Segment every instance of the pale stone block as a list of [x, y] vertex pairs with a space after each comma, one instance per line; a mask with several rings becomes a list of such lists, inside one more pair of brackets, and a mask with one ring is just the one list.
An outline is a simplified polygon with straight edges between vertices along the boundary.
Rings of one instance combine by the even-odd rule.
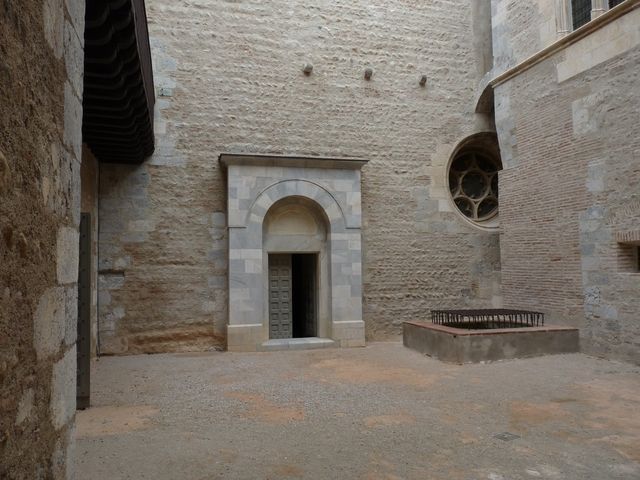
[[54, 478], [58, 479], [75, 480], [76, 458], [75, 447], [76, 449], [76, 439], [75, 425], [71, 425], [64, 435], [58, 437], [51, 458], [51, 464]]
[[327, 236], [327, 240], [333, 242], [333, 241], [348, 240], [351, 238], [349, 234], [342, 232], [336, 232], [330, 231]]
[[57, 353], [65, 337], [65, 329], [66, 325], [65, 312], [65, 295], [63, 287], [54, 287], [45, 291], [41, 297], [37, 306], [34, 318], [34, 347], [38, 360], [46, 358]]
[[212, 276], [208, 277], [208, 287], [212, 289], [222, 289], [227, 288], [228, 280], [227, 282], [227, 277], [222, 275], [218, 275], [220, 276]]
[[231, 287], [229, 292], [230, 298], [234, 301], [238, 301], [247, 300], [251, 299], [251, 289], [246, 288]]
[[227, 325], [227, 343], [229, 351], [257, 351], [261, 343], [265, 340], [263, 326], [260, 324], [252, 324], [248, 325]]
[[256, 213], [251, 213], [251, 214], [248, 219], [248, 223], [258, 224], [261, 225], [263, 221], [264, 218], [265, 217]]
[[69, 227], [62, 227], [58, 230], [57, 241], [57, 279], [60, 284], [77, 283], [78, 275], [79, 247], [79, 234], [77, 230]]
[[640, 10], [633, 10], [615, 21], [594, 32], [568, 47], [565, 51], [565, 60], [557, 65], [557, 77], [559, 83], [563, 82], [635, 47], [640, 44], [640, 31], [637, 27], [640, 22]]
[[81, 159], [82, 145], [82, 105], [79, 99], [74, 92], [70, 84], [65, 81], [64, 98], [64, 143], [74, 154], [77, 159]]
[[76, 343], [77, 337], [78, 300], [78, 291], [77, 286], [66, 287], [65, 302], [65, 345], [70, 346]]
[[132, 232], [151, 232], [155, 230], [155, 221], [151, 220], [134, 220], [127, 223], [127, 229]]
[[66, 468], [65, 477], [66, 480], [76, 480], [76, 463], [77, 459], [76, 452], [76, 433], [75, 422], [68, 430], [67, 437], [67, 441], [65, 468]]
[[348, 241], [348, 249], [352, 251], [354, 250], [359, 251], [361, 250], [361, 238], [357, 237], [358, 238], [353, 238]]
[[51, 400], [50, 407], [52, 423], [55, 429], [58, 430], [65, 426], [73, 418], [76, 407], [76, 347], [74, 346], [68, 350], [62, 359], [53, 366], [53, 371], [51, 383]]
[[69, 22], [65, 22], [64, 31], [64, 50], [65, 64], [68, 78], [75, 91], [76, 95], [81, 99], [83, 92], [84, 57], [84, 53], [81, 42], [73, 27]]
[[330, 221], [332, 222], [335, 220], [341, 220], [342, 218], [342, 213], [339, 207], [335, 204], [333, 204], [327, 209], [326, 210], [327, 215]]
[[[73, 226], [79, 229], [81, 209], [81, 179], [80, 175], [81, 169], [81, 161], [74, 159], [72, 159], [69, 165], [69, 186], [70, 196], [69, 213], [72, 219]], [[66, 153], [70, 158], [71, 154]]]
[[226, 216], [224, 212], [214, 212], [211, 217], [213, 227], [223, 228], [226, 227]]
[[203, 303], [202, 308], [202, 312], [207, 314], [214, 313], [216, 310], [216, 303], [213, 301], [207, 301]]
[[43, 11], [44, 31], [47, 42], [53, 51], [55, 57], [58, 59], [62, 58], [63, 54], [64, 36], [64, 8], [62, 0], [45, 0], [43, 4]]
[[572, 104], [572, 110], [573, 130], [575, 135], [582, 136], [597, 132], [602, 126], [607, 111], [606, 104], [606, 97], [601, 93], [597, 93], [574, 101]]
[[74, 27], [79, 37], [84, 38], [85, 14], [85, 0], [66, 0], [66, 4], [68, 12]]
[[247, 259], [249, 260], [245, 260], [245, 272], [248, 273], [257, 274], [261, 274], [262, 272], [262, 259]]
[[451, 201], [446, 199], [439, 199], [438, 202], [438, 211], [443, 212], [454, 212], [453, 207]]
[[240, 250], [240, 258], [246, 260], [251, 259], [262, 260], [263, 253], [262, 249], [244, 249]]
[[31, 387], [23, 393], [20, 402], [18, 406], [18, 412], [16, 418], [15, 424], [19, 425], [23, 423], [30, 418], [32, 411], [34, 403], [34, 391]]

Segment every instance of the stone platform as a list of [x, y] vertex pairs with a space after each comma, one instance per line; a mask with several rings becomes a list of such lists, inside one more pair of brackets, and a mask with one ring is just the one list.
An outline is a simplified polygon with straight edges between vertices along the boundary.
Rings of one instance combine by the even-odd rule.
[[571, 353], [579, 352], [579, 329], [571, 327], [553, 326], [472, 330], [450, 327], [424, 322], [404, 322], [403, 327], [403, 342], [406, 347], [445, 362], [461, 364], [468, 363], [476, 363], [508, 359], [532, 357], [552, 354]]

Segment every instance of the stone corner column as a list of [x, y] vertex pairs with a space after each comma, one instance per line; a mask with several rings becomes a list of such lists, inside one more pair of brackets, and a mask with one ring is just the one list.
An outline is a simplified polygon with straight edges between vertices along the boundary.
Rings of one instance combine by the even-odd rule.
[[592, 5], [591, 18], [592, 20], [600, 16], [605, 13], [608, 9], [608, 0], [592, 0]]
[[572, 15], [571, 0], [556, 0], [556, 22], [557, 34], [558, 38], [564, 37], [573, 31], [573, 22]]

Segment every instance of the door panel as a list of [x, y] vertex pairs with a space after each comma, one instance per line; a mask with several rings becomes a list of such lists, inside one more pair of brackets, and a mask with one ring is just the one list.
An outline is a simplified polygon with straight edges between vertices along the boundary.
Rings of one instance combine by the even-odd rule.
[[90, 367], [91, 323], [90, 314], [91, 310], [91, 217], [89, 213], [81, 213], [79, 245], [78, 304], [77, 331], [77, 373], [76, 404], [78, 409], [88, 408], [90, 404]]
[[269, 335], [271, 339], [275, 339], [292, 338], [292, 306], [291, 283], [292, 276], [291, 259], [291, 254], [269, 254]]

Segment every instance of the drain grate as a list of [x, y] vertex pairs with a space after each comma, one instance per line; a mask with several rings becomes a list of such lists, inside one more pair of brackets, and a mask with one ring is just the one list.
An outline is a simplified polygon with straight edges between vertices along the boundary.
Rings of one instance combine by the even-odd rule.
[[521, 438], [520, 436], [513, 434], [509, 432], [503, 432], [498, 434], [494, 435], [494, 438], [507, 442], [515, 440]]

